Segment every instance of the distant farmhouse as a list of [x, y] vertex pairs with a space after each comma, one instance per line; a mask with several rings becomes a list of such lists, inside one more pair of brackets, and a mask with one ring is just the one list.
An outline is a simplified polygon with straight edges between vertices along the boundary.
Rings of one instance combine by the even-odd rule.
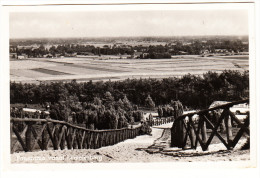
[[23, 60], [21, 59], [27, 59], [28, 57], [28, 55], [24, 54], [20, 54], [22, 55], [17, 55], [17, 59]]

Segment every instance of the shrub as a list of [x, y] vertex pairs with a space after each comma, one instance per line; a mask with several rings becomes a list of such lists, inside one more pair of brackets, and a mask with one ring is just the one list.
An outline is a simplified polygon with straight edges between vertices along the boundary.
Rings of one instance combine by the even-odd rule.
[[149, 122], [143, 122], [140, 130], [140, 135], [145, 135], [146, 134], [151, 135], [152, 130], [148, 123]]

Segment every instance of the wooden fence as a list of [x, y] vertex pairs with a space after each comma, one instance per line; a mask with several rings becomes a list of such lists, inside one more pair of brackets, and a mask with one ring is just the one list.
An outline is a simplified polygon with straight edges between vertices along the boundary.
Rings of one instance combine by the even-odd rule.
[[148, 120], [148, 122], [150, 126], [156, 126], [172, 122], [174, 121], [174, 117], [173, 116], [171, 117], [157, 118], [152, 120]]
[[[104, 146], [113, 145], [119, 142], [123, 141], [127, 139], [133, 138], [139, 135], [142, 126], [138, 126], [134, 128], [128, 128], [109, 130], [90, 130], [82, 127], [76, 126], [66, 122], [62, 121], [47, 119], [25, 119], [11, 118], [11, 153], [18, 151], [23, 151], [28, 152], [39, 149], [42, 150], [55, 149], [53, 150], [64, 149], [94, 149], [99, 148]], [[19, 129], [19, 127], [22, 123], [22, 129]]]
[[[208, 109], [179, 116], [175, 121], [171, 129], [171, 146], [180, 148], [185, 149], [196, 149], [198, 144], [199, 143], [203, 151], [207, 150], [212, 141], [214, 136], [217, 136], [219, 140], [223, 143], [228, 150], [233, 149], [236, 145], [244, 133], [250, 136], [249, 123], [249, 113], [247, 113], [246, 119], [242, 122], [237, 118], [235, 114], [230, 111], [230, 107], [239, 104], [245, 103], [249, 103], [249, 99], [239, 101], [226, 104]], [[222, 111], [220, 117], [213, 117], [215, 115], [211, 114], [215, 111]], [[225, 132], [220, 132], [220, 127], [223, 122], [225, 127]], [[196, 119], [192, 116], [198, 115]], [[237, 132], [234, 132], [236, 128]], [[225, 140], [223, 136], [227, 138]], [[234, 125], [237, 127], [232, 127]]]

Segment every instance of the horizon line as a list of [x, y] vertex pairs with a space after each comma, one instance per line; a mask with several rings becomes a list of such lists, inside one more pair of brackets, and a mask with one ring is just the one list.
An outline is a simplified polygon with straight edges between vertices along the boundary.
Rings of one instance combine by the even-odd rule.
[[236, 36], [250, 36], [247, 34], [244, 34], [240, 35], [182, 35], [170, 36], [164, 35], [166, 36], [96, 36], [90, 37], [92, 36], [78, 37], [21, 37], [9, 38], [9, 40], [20, 39], [57, 39], [80, 38], [157, 38], [155, 37], [161, 38], [166, 37], [170, 38], [177, 37], [216, 37], [214, 36], [222, 37], [226, 37], [231, 36], [229, 37]]

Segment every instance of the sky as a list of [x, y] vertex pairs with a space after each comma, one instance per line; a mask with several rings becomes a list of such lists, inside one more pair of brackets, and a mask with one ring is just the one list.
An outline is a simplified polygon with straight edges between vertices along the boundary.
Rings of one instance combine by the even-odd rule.
[[197, 35], [201, 36], [206, 35], [248, 35], [248, 12], [245, 10], [199, 10], [187, 11], [179, 10], [163, 11], [155, 10], [153, 11], [99, 11], [77, 12], [13, 12], [9, 14], [10, 38], [40, 38], [45, 37], [49, 38], [56, 37], [107, 37], [130, 36], [190, 36]]

